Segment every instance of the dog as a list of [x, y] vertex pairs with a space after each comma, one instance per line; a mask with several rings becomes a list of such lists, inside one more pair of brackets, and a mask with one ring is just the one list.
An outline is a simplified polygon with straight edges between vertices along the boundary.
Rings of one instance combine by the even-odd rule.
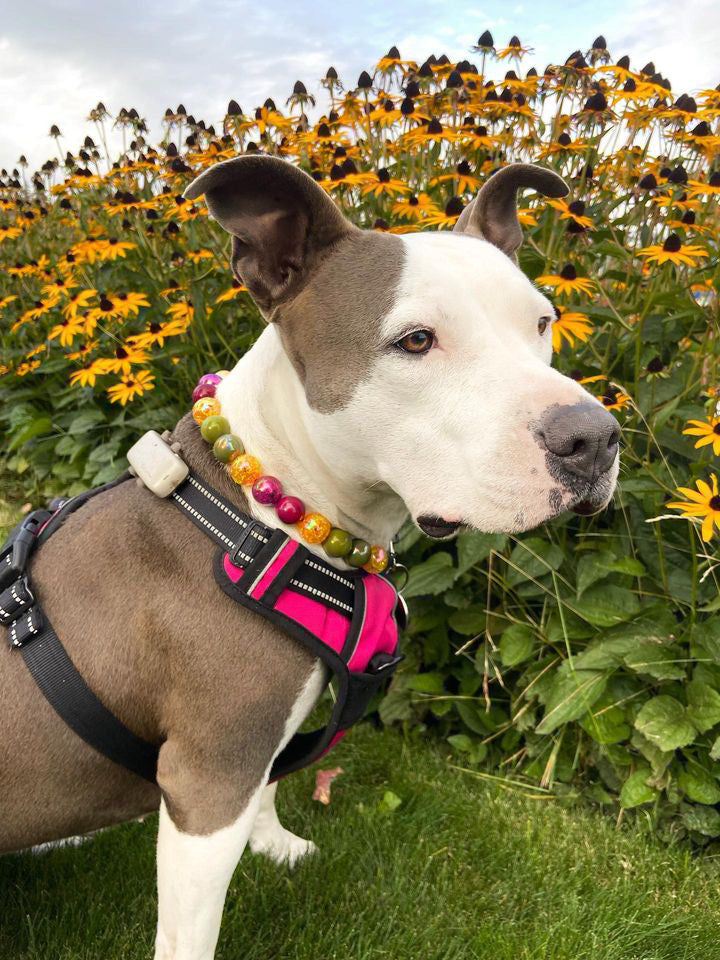
[[[184, 192], [192, 200], [204, 195], [213, 219], [232, 236], [231, 265], [268, 322], [262, 334], [221, 383], [217, 395], [233, 432], [287, 485], [338, 525], [373, 543], [388, 544], [409, 514], [428, 537], [445, 538], [462, 525], [490, 532], [522, 533], [568, 509], [587, 514], [603, 509], [611, 500], [618, 473], [620, 431], [615, 419], [580, 384], [550, 368], [553, 306], [518, 269], [516, 255], [522, 239], [515, 206], [518, 189], [562, 197], [568, 189], [558, 174], [533, 165], [513, 164], [492, 174], [451, 231], [397, 235], [360, 229], [349, 222], [313, 178], [280, 157], [246, 155], [213, 165]], [[32, 577], [52, 622], [85, 680], [104, 704], [139, 736], [162, 743], [155, 786], [98, 754], [61, 722], [39, 691], [22, 660], [2, 645], [0, 712], [0, 851], [11, 851], [95, 830], [159, 809], [157, 868], [159, 908], [154, 960], [212, 960], [227, 888], [245, 846], [291, 865], [315, 848], [283, 828], [274, 809], [275, 784], [266, 782], [273, 759], [307, 716], [327, 681], [326, 672], [305, 648], [219, 591], [211, 575], [213, 545], [169, 504], [129, 481], [96, 496], [64, 524], [32, 558]], [[282, 528], [274, 511], [244, 496], [185, 416], [171, 433], [189, 467], [223, 496], [264, 523]]]

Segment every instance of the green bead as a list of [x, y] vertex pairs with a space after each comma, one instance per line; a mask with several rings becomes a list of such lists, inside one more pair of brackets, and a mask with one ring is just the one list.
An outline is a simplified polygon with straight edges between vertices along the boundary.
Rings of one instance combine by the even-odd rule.
[[353, 567], [360, 568], [371, 559], [371, 546], [367, 541], [360, 539], [355, 539], [352, 543], [352, 549], [350, 553], [346, 558], [346, 562]]
[[228, 434], [230, 430], [230, 426], [226, 418], [220, 415], [214, 415], [205, 419], [202, 423], [200, 428], [201, 434], [204, 440], [209, 443], [213, 443], [224, 434]]
[[214, 441], [213, 451], [216, 458], [223, 463], [228, 464], [236, 456], [244, 453], [244, 446], [239, 438], [227, 432]]
[[353, 540], [349, 533], [339, 528], [332, 528], [330, 533], [323, 543], [323, 547], [328, 556], [336, 558], [344, 557], [350, 553], [353, 548]]

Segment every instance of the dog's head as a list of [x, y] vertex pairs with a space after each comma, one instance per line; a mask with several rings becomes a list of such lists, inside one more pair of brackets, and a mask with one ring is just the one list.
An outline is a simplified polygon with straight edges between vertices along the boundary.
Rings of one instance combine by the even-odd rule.
[[397, 493], [422, 529], [433, 537], [447, 536], [461, 523], [489, 532], [522, 532], [570, 508], [581, 513], [594, 513], [608, 504], [617, 481], [619, 428], [614, 418], [580, 385], [550, 368], [553, 306], [519, 270], [515, 256], [522, 238], [516, 210], [517, 191], [526, 187], [556, 198], [568, 192], [563, 180], [550, 170], [526, 164], [514, 164], [496, 172], [462, 213], [453, 232], [419, 232], [401, 236], [361, 230], [351, 224], [313, 179], [283, 159], [249, 154], [211, 167], [189, 186], [184, 195], [191, 200], [204, 194], [212, 217], [232, 235], [232, 270], [244, 283], [267, 320], [277, 325], [284, 348], [303, 386], [311, 425], [341, 472], [344, 468], [370, 485], [384, 483]]

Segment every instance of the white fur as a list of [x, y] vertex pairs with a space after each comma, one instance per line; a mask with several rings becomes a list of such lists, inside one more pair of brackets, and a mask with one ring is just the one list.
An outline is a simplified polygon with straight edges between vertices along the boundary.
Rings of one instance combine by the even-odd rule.
[[279, 820], [275, 806], [277, 782], [265, 787], [249, 840], [251, 852], [264, 854], [277, 863], [287, 863], [291, 868], [305, 856], [317, 851], [316, 844], [297, 836], [283, 827]]
[[[312, 844], [284, 831], [275, 814], [274, 821], [269, 809], [274, 800], [274, 787], [266, 794], [270, 765], [245, 808], [233, 823], [208, 835], [195, 835], [182, 832], [174, 825], [163, 800], [160, 810], [157, 856], [158, 900], [158, 922], [154, 960], [212, 960], [217, 942], [226, 892], [234, 870], [252, 833], [258, 814], [263, 815], [255, 835], [260, 848], [278, 858], [294, 863], [302, 855], [314, 849]], [[311, 710], [326, 682], [325, 669], [318, 662], [296, 701], [286, 722], [283, 738], [275, 754], [282, 750]]]

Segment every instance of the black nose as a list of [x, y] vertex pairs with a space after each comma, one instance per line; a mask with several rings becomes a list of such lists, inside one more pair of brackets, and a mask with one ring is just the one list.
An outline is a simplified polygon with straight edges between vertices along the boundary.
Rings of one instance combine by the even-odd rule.
[[611, 467], [617, 455], [621, 429], [614, 417], [598, 404], [586, 402], [571, 405], [554, 405], [544, 412], [537, 434], [549, 452], [559, 459], [560, 465], [569, 472], [585, 479], [594, 480]]

